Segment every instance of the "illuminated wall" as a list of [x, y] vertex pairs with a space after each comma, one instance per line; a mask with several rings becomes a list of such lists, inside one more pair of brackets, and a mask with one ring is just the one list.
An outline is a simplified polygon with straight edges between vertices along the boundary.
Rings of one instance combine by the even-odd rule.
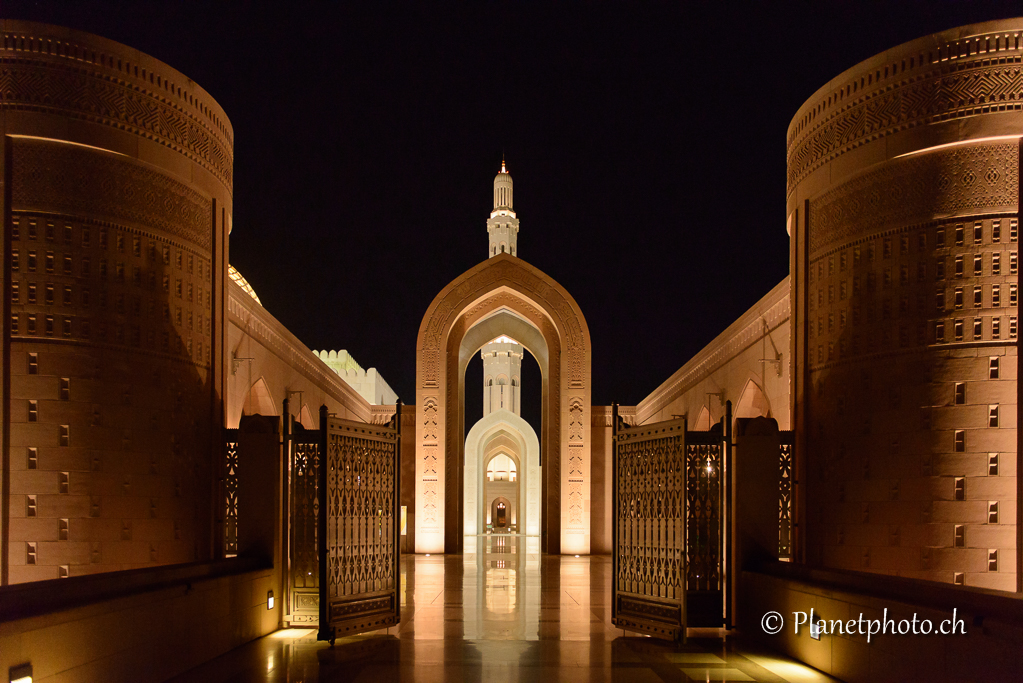
[[1018, 264], [1020, 136], [1023, 132], [1023, 19], [963, 27], [910, 42], [867, 60], [834, 78], [801, 107], [788, 129], [788, 227], [791, 238], [795, 421], [798, 431], [807, 561], [813, 564], [1009, 590], [1016, 590]]
[[3, 584], [210, 558], [213, 546], [211, 487], [214, 441], [219, 438], [219, 399], [223, 390], [223, 297], [231, 197], [233, 132], [226, 115], [205, 91], [179, 72], [128, 47], [91, 35], [46, 25], [5, 20], [0, 41], [4, 175], [3, 407], [3, 489]]

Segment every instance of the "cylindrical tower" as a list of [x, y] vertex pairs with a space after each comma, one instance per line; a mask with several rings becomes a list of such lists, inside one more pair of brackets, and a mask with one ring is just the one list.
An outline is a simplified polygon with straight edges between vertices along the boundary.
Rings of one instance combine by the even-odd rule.
[[4, 185], [3, 408], [3, 584], [206, 559], [213, 553], [213, 483], [218, 462], [223, 388], [223, 299], [232, 204], [233, 131], [226, 115], [210, 95], [183, 74], [131, 48], [87, 33], [36, 23], [3, 20], [0, 44], [0, 122]]
[[506, 252], [517, 257], [517, 236], [519, 228], [519, 222], [513, 209], [513, 181], [502, 160], [502, 166], [494, 181], [494, 208], [487, 222], [489, 241], [489, 256], [493, 257]]
[[909, 42], [860, 63], [829, 82], [801, 107], [788, 129], [788, 226], [791, 242], [795, 422], [806, 561], [813, 564], [1016, 591], [1017, 585], [1018, 262], [1020, 138], [1023, 133], [1023, 18], [962, 27]]
[[485, 417], [494, 411], [501, 409], [511, 410], [516, 415], [521, 415], [521, 367], [524, 348], [515, 341], [505, 336], [502, 336], [482, 347], [481, 354], [484, 367], [484, 402], [483, 413]]

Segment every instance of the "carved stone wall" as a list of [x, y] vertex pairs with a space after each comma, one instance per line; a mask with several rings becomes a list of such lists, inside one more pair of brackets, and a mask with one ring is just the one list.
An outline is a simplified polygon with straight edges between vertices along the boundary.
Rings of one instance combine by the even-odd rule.
[[223, 309], [232, 154], [230, 125], [217, 104], [185, 76], [136, 51], [98, 37], [43, 25], [5, 20], [0, 26], [0, 94], [6, 186], [3, 318], [4, 397], [10, 418], [3, 423], [4, 472], [10, 490], [0, 527], [7, 542], [0, 565], [0, 584], [207, 559], [212, 557], [215, 515], [211, 494], [217, 477], [213, 445], [220, 442], [221, 413], [214, 397], [223, 397]]
[[459, 361], [464, 338], [471, 329], [499, 311], [508, 311], [540, 333], [547, 346], [547, 363], [541, 362], [545, 391], [544, 423], [541, 436], [544, 484], [544, 534], [551, 552], [589, 552], [589, 502], [590, 390], [590, 342], [585, 320], [575, 302], [560, 285], [516, 257], [499, 254], [465, 273], [441, 291], [423, 318], [417, 349], [417, 491], [416, 546], [418, 553], [457, 549], [460, 533], [464, 398], [464, 390]]
[[805, 559], [812, 564], [1016, 591], [1017, 460], [1018, 236], [1023, 89], [1023, 25], [1018, 20], [965, 27], [900, 46], [845, 72], [807, 102], [789, 128], [789, 218], [793, 240], [793, 353], [800, 367], [794, 379], [797, 479], [804, 483]]

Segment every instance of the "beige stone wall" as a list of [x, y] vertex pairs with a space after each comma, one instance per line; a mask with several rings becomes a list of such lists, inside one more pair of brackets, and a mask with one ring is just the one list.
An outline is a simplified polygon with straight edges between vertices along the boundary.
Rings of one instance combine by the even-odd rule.
[[794, 382], [800, 478], [807, 496], [800, 503], [807, 535], [806, 560], [814, 564], [1009, 590], [1016, 590], [1018, 262], [1018, 218], [1023, 46], [1023, 19], [963, 27], [910, 42], [865, 61], [833, 79], [803, 105], [788, 130], [788, 225], [792, 241], [793, 350], [799, 370]]
[[[377, 406], [384, 415], [379, 419], [375, 416], [374, 407], [235, 282], [228, 282], [228, 317], [227, 344], [229, 358], [225, 412], [227, 427], [237, 427], [243, 412], [272, 411], [272, 415], [282, 415], [284, 398], [290, 398], [290, 408], [293, 415], [308, 422], [306, 428], [319, 428], [319, 406], [326, 404], [329, 412], [343, 418], [366, 422], [381, 422], [393, 414], [393, 406]], [[265, 392], [270, 403], [251, 401], [246, 408], [246, 401], [254, 387]]]
[[[166, 586], [68, 609], [58, 609], [50, 613], [5, 620], [0, 625], [0, 669], [6, 674], [12, 667], [31, 663], [34, 682], [47, 683], [62, 681], [99, 681], [133, 683], [142, 680], [163, 681], [193, 668], [251, 640], [278, 629], [281, 605], [278, 599], [273, 610], [267, 610], [267, 592], [277, 584], [278, 575], [269, 568], [225, 576], [171, 580]], [[125, 588], [112, 585], [110, 589], [114, 595]], [[97, 577], [116, 585], [116, 578]]]
[[732, 401], [734, 418], [763, 416], [776, 418], [780, 429], [789, 429], [791, 422], [790, 391], [790, 368], [789, 285], [787, 277], [635, 407], [638, 424], [688, 417], [689, 429], [706, 429], [723, 418], [725, 401]]
[[4, 543], [0, 583], [11, 583], [210, 558], [213, 552], [210, 485], [223, 382], [222, 298], [231, 197], [233, 131], [225, 114], [212, 98], [186, 76], [130, 48], [92, 35], [52, 26], [4, 20], [0, 26], [2, 150], [4, 157], [5, 268], [3, 305], [3, 486], [9, 497], [0, 526]]

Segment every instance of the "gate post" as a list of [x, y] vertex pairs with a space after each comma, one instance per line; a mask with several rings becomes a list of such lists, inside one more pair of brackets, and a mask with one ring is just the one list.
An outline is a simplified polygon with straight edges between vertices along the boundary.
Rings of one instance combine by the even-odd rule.
[[778, 559], [779, 533], [779, 489], [780, 485], [779, 454], [780, 436], [777, 423], [773, 418], [758, 417], [754, 418], [739, 418], [737, 422], [732, 482], [733, 515], [731, 528], [733, 564], [730, 571], [732, 588], [731, 611], [743, 627], [741, 605], [742, 596], [741, 581], [742, 572], [761, 562]]
[[320, 408], [319, 422], [320, 428], [320, 452], [317, 494], [318, 513], [317, 520], [317, 547], [319, 578], [319, 629], [317, 640], [328, 640], [333, 647], [334, 641], [332, 630], [329, 625], [329, 617], [328, 602], [325, 598], [325, 588], [327, 584], [327, 497], [328, 451], [327, 447], [328, 419], [328, 408], [324, 403]]

